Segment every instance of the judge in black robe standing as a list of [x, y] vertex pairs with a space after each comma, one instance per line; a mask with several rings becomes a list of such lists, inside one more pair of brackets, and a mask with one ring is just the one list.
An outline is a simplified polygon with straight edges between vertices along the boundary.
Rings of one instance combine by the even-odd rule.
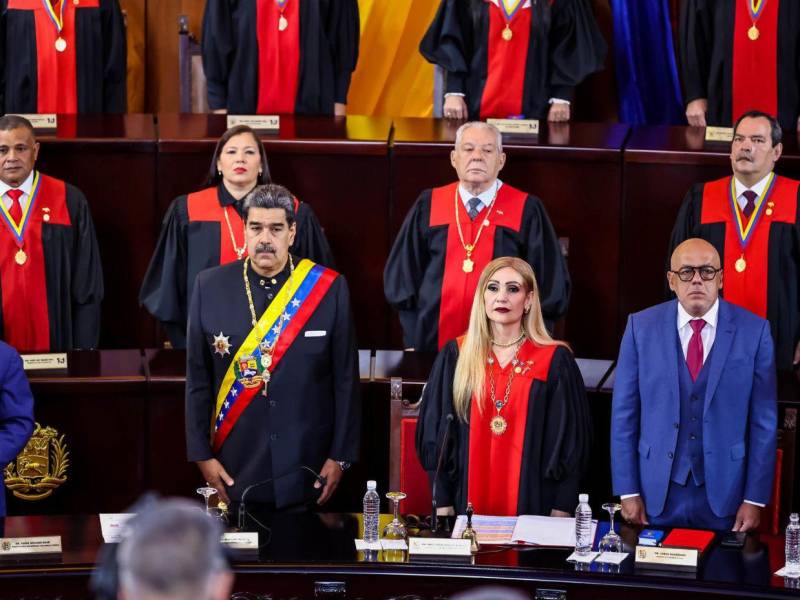
[[[223, 500], [241, 501], [247, 486], [275, 477], [273, 482], [252, 488], [246, 500], [281, 509], [313, 502], [324, 503], [333, 494], [345, 469], [358, 457], [361, 425], [357, 347], [346, 280], [334, 270], [288, 254], [295, 232], [293, 196], [285, 188], [271, 184], [254, 189], [244, 201], [248, 258], [202, 272], [196, 279], [190, 306], [187, 345], [186, 430], [188, 460], [197, 462], [205, 481], [216, 488]], [[318, 471], [326, 481], [324, 485], [308, 470]]]
[[[563, 342], [552, 340], [543, 324], [535, 275], [529, 265], [517, 257], [504, 257], [493, 260], [483, 271], [473, 305], [467, 335], [448, 343], [438, 356], [424, 390], [416, 434], [417, 453], [432, 482], [440, 453], [444, 454], [434, 497], [442, 514], [462, 514], [469, 502], [479, 514], [506, 515], [532, 514], [568, 517], [576, 504], [579, 484], [587, 466], [591, 440], [591, 423], [583, 380], [570, 350]], [[441, 449], [446, 427], [452, 427], [447, 448]]]
[[603, 68], [606, 46], [587, 0], [441, 0], [441, 5], [420, 45], [420, 51], [427, 60], [442, 67], [446, 72], [444, 116], [452, 118], [523, 117], [568, 122], [575, 87], [589, 75]]
[[75, 187], [34, 170], [39, 148], [30, 122], [19, 116], [7, 115], [0, 118], [0, 268], [0, 338], [22, 352], [33, 351], [47, 352], [97, 348], [100, 331], [100, 305], [104, 294], [103, 277], [96, 236], [86, 197]]
[[790, 132], [800, 128], [800, 61], [798, 51], [800, 40], [800, 3], [786, 0], [682, 0], [680, 21], [680, 60], [687, 120], [691, 126], [731, 126], [744, 112], [755, 109], [777, 116], [782, 128]]
[[0, 0], [0, 113], [122, 113], [126, 112], [127, 43], [125, 26], [118, 0]]
[[202, 48], [204, 70], [207, 79], [209, 104], [212, 111], [236, 114], [270, 114], [291, 113], [324, 115], [331, 114], [344, 115], [352, 72], [357, 64], [360, 28], [357, 0], [243, 0], [234, 3], [229, 0], [207, 0], [203, 23]]
[[494, 126], [481, 122], [469, 122], [459, 128], [450, 160], [460, 180], [447, 186], [423, 191], [407, 215], [393, 246], [384, 271], [384, 292], [388, 301], [398, 312], [404, 335], [404, 347], [421, 351], [439, 351], [448, 341], [466, 332], [470, 309], [481, 270], [494, 258], [502, 256], [520, 256], [533, 266], [540, 283], [540, 301], [545, 319], [551, 324], [567, 312], [571, 285], [569, 275], [559, 242], [542, 202], [537, 198], [500, 181], [497, 176], [505, 163], [501, 134]]
[[[264, 146], [251, 128], [240, 125], [228, 129], [218, 142], [211, 162], [206, 189], [174, 199], [164, 219], [162, 231], [140, 292], [140, 301], [164, 326], [174, 348], [186, 347], [186, 328], [188, 297], [198, 273], [204, 269], [238, 260], [246, 255], [242, 206], [243, 198], [257, 185], [271, 182]], [[295, 254], [326, 266], [335, 267], [333, 257], [325, 235], [311, 207], [295, 198], [296, 233], [291, 251]]]

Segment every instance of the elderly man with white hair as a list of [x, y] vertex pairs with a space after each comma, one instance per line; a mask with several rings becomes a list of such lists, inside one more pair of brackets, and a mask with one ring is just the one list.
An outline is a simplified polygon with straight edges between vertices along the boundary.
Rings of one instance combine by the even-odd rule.
[[209, 517], [196, 505], [186, 500], [174, 499], [160, 502], [135, 517], [127, 523], [128, 533], [121, 543], [118, 556], [119, 574], [118, 600], [228, 600], [234, 578], [225, 559], [220, 539], [222, 529], [219, 522]]
[[387, 300], [398, 311], [404, 334], [404, 347], [422, 351], [435, 351], [466, 331], [472, 302], [480, 273], [492, 259], [504, 256], [521, 257], [533, 267], [540, 289], [542, 312], [549, 326], [567, 311], [570, 293], [570, 279], [557, 237], [543, 204], [539, 199], [502, 182], [497, 176], [505, 163], [501, 134], [495, 126], [482, 122], [467, 122], [458, 129], [450, 160], [459, 180], [446, 186], [423, 191], [408, 214], [394, 244], [384, 271], [384, 290]]

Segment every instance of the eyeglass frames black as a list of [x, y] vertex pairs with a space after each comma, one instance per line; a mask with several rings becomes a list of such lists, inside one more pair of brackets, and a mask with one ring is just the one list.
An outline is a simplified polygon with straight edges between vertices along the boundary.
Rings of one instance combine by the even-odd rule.
[[689, 282], [693, 280], [695, 272], [698, 272], [703, 281], [710, 281], [714, 279], [718, 272], [722, 271], [722, 269], [718, 269], [711, 266], [689, 267], [688, 266], [676, 271], [671, 269], [669, 272], [676, 274], [681, 281], [685, 282]]

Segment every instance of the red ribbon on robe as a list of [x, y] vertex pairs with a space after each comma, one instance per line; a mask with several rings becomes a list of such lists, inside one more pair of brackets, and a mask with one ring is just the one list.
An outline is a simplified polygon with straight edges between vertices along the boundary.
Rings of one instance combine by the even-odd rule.
[[491, 214], [471, 257], [474, 264], [471, 273], [465, 273], [462, 268], [466, 253], [460, 240], [456, 220], [457, 209], [465, 244], [473, 242], [488, 210], [484, 208], [473, 222], [469, 216], [460, 197], [456, 198], [458, 182], [432, 190], [430, 222], [430, 227], [448, 225], [446, 254], [443, 258], [444, 266], [439, 317], [438, 344], [439, 350], [449, 341], [463, 334], [467, 329], [471, 307], [481, 272], [494, 257], [494, 246], [497, 227], [502, 226], [518, 232], [521, 226], [522, 216], [527, 194], [504, 183], [500, 188]]
[[487, 76], [481, 100], [480, 115], [482, 119], [491, 117], [504, 118], [522, 114], [523, 94], [531, 26], [531, 9], [520, 9], [508, 25], [512, 34], [511, 40], [506, 40], [501, 36], [506, 27], [506, 21], [501, 9], [490, 1], [489, 10], [489, 28], [488, 39]]
[[[794, 223], [796, 219], [798, 182], [777, 175], [771, 195], [765, 201], [775, 204], [764, 211], [744, 251], [742, 250], [738, 235], [736, 218], [731, 209], [729, 197], [731, 181], [729, 177], [705, 184], [701, 213], [701, 224], [725, 223], [725, 235], [723, 265], [724, 275], [722, 292], [725, 299], [766, 319], [767, 314], [769, 239], [772, 222]], [[746, 261], [746, 269], [740, 273], [735, 270], [735, 263], [743, 254]], [[773, 214], [766, 214], [770, 209]]]
[[470, 410], [469, 453], [468, 464], [468, 502], [472, 503], [476, 514], [504, 516], [517, 515], [520, 483], [531, 388], [535, 379], [546, 382], [554, 353], [559, 346], [538, 346], [530, 341], [525, 341], [520, 348], [518, 356], [523, 372], [515, 373], [507, 403], [500, 413], [507, 423], [507, 430], [501, 435], [495, 435], [490, 428], [490, 422], [497, 414], [495, 407], [491, 405], [490, 382], [491, 373], [494, 372], [496, 399], [503, 400], [509, 376], [515, 367], [511, 362], [502, 370], [497, 362], [487, 366], [483, 415], [473, 397]]
[[[65, 182], [40, 174], [39, 191], [31, 210], [22, 248], [28, 257], [23, 265], [16, 264], [15, 255], [18, 249], [17, 242], [5, 226], [0, 231], [0, 288], [2, 292], [3, 336], [6, 342], [20, 351], [46, 352], [50, 350], [50, 329], [45, 262], [43, 243], [43, 224], [71, 226], [71, 221], [66, 202]], [[49, 221], [44, 220], [44, 214], [49, 215]]]
[[749, 12], [747, 4], [750, 0], [739, 0], [735, 2], [736, 8], [733, 39], [732, 88], [732, 117], [734, 122], [745, 112], [755, 109], [776, 116], [778, 108], [777, 96], [778, 24], [779, 0], [767, 0], [762, 12], [755, 25], [760, 33], [756, 40], [751, 40], [747, 33], [754, 24]]
[[299, 4], [301, 0], [288, 0], [282, 13], [288, 26], [282, 32], [279, 28], [281, 11], [275, 0], [257, 0], [256, 14], [258, 49], [258, 96], [257, 113], [262, 114], [290, 114], [295, 112], [299, 73], [300, 53], [300, 13]]

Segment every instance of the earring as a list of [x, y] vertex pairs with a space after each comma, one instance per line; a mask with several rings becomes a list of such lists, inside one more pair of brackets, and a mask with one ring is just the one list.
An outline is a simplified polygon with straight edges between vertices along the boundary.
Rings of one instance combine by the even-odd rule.
[[524, 314], [526, 315], [529, 314], [530, 310], [530, 307], [526, 307], [524, 310]]
[[260, 169], [258, 172], [258, 176], [260, 177], [262, 176], [262, 172]]
[[218, 170], [218, 176], [222, 177], [220, 176], [222, 176], [222, 171], [220, 170]]

